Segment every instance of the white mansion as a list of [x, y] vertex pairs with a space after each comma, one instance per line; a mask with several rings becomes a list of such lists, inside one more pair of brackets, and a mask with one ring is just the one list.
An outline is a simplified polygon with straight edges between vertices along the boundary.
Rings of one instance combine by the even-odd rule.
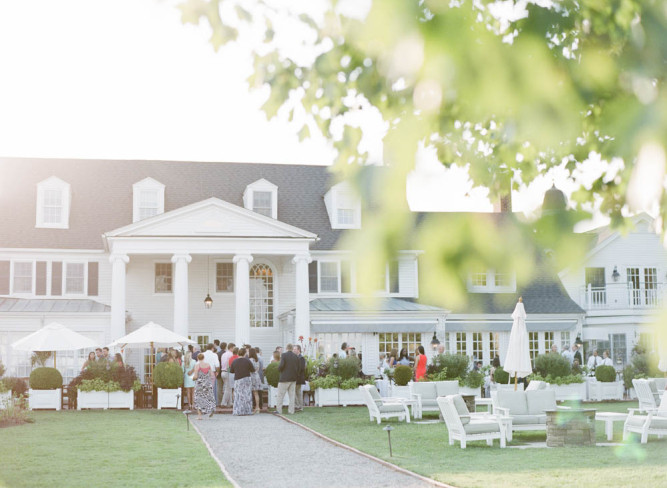
[[[591, 248], [585, 268], [562, 271], [558, 277], [544, 265], [533, 283], [518, 291], [514, 278], [497, 276], [490, 270], [470, 283], [471, 308], [464, 310], [446, 310], [419, 302], [419, 250], [405, 250], [386, 266], [382, 300], [370, 309], [362, 303], [356, 291], [355, 268], [351, 253], [336, 247], [343, 232], [358, 232], [363, 222], [362, 205], [345, 183], [335, 185], [327, 167], [299, 165], [14, 159], [0, 159], [0, 213], [3, 229], [0, 238], [0, 359], [7, 367], [9, 375], [29, 376], [30, 354], [13, 350], [9, 344], [55, 320], [93, 339], [102, 346], [152, 320], [202, 344], [218, 339], [261, 346], [267, 358], [276, 346], [301, 338], [329, 356], [345, 341], [362, 353], [364, 372], [374, 373], [380, 352], [423, 344], [429, 352], [434, 333], [453, 352], [465, 353], [487, 364], [496, 354], [503, 358], [511, 324], [510, 314], [519, 292], [525, 297], [532, 354], [548, 351], [552, 343], [570, 344], [579, 336], [591, 346], [610, 348], [616, 361], [623, 365], [661, 298], [661, 279], [667, 271], [667, 256], [647, 217], [638, 218], [635, 231], [624, 238], [605, 229], [591, 233]], [[76, 375], [87, 351], [58, 355], [59, 366], [66, 379]], [[145, 371], [146, 351], [127, 350], [126, 361]], [[209, 309], [204, 301], [208, 296], [213, 302]]]

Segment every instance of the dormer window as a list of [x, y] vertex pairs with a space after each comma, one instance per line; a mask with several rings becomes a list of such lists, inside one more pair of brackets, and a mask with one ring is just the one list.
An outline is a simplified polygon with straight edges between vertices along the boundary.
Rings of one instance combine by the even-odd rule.
[[165, 186], [159, 182], [151, 178], [146, 178], [133, 185], [133, 222], [135, 222], [164, 213], [164, 198]]
[[260, 179], [247, 186], [243, 198], [245, 208], [270, 218], [277, 219], [277, 186], [264, 179]]
[[70, 185], [62, 180], [54, 176], [39, 183], [37, 190], [37, 200], [36, 227], [41, 228], [54, 228], [65, 229], [69, 228], [70, 196]]
[[482, 270], [471, 273], [468, 279], [468, 288], [471, 293], [511, 293], [516, 291], [516, 277], [514, 273], [508, 272], [502, 272], [491, 269], [484, 271]]
[[347, 182], [342, 182], [329, 190], [324, 198], [331, 225], [333, 229], [350, 229], [361, 228], [361, 201]]

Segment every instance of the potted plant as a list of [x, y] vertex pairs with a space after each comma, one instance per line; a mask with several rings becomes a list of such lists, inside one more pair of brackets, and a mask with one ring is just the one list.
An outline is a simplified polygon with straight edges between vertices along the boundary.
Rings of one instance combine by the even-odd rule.
[[157, 409], [166, 408], [172, 408], [181, 409], [181, 404], [180, 400], [182, 397], [181, 388], [183, 384], [183, 371], [180, 366], [176, 363], [160, 362], [155, 368], [153, 373], [154, 377], [154, 383], [158, 390], [157, 405]]
[[354, 357], [346, 357], [348, 358], [330, 359], [326, 366], [320, 365], [317, 369], [319, 376], [310, 377], [310, 389], [315, 391], [315, 402], [317, 406], [341, 405], [345, 406], [350, 405], [360, 405], [364, 403], [362, 396], [357, 387], [365, 382], [359, 376], [361, 366], [358, 358]]
[[573, 400], [585, 401], [587, 395], [587, 390], [584, 378], [581, 374], [573, 372], [572, 368], [567, 358], [560, 355], [547, 353], [547, 354], [538, 355], [535, 359], [535, 374], [531, 375], [531, 379], [545, 381], [550, 384], [549, 388], [556, 391], [556, 401]]
[[616, 381], [616, 369], [612, 366], [598, 366], [595, 371], [595, 380], [589, 382], [589, 400], [601, 401], [604, 400], [623, 400], [624, 386], [622, 381]]
[[391, 386], [391, 397], [405, 398], [410, 399], [410, 388], [407, 384], [413, 379], [413, 370], [409, 366], [403, 365], [395, 366], [392, 388]]
[[29, 403], [30, 409], [50, 409], [61, 410], [62, 402], [62, 389], [63, 379], [61, 374], [56, 368], [48, 367], [38, 367], [32, 371], [30, 376]]
[[484, 383], [484, 376], [480, 372], [476, 371], [471, 371], [461, 380], [459, 380], [459, 393], [462, 395], [469, 395], [479, 397], [481, 396], [481, 387]]
[[134, 368], [129, 366], [120, 366], [116, 364], [109, 364], [101, 362], [92, 364], [70, 383], [70, 390], [77, 390], [77, 409], [81, 410], [85, 408], [95, 409], [122, 408], [134, 409], [134, 391], [141, 389], [141, 384], [137, 378]]

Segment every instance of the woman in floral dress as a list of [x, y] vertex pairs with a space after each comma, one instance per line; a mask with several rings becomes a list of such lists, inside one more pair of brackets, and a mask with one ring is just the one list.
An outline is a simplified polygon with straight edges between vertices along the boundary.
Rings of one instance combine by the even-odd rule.
[[249, 348], [248, 356], [252, 364], [254, 369], [254, 373], [251, 373], [252, 391], [256, 408], [255, 409], [255, 413], [260, 413], [260, 399], [261, 383], [259, 369], [260, 369], [259, 360], [256, 349], [254, 348]]
[[239, 349], [239, 357], [232, 362], [230, 366], [230, 372], [234, 374], [234, 386], [233, 409], [233, 415], [253, 415], [252, 404], [252, 381], [251, 376], [254, 371], [253, 363], [246, 356], [246, 348]]
[[215, 381], [215, 373], [210, 365], [204, 361], [204, 354], [200, 353], [198, 356], [198, 361], [195, 367], [194, 375], [195, 383], [195, 397], [194, 406], [198, 413], [197, 420], [202, 420], [202, 412], [212, 418], [216, 405], [213, 393], [213, 381]]

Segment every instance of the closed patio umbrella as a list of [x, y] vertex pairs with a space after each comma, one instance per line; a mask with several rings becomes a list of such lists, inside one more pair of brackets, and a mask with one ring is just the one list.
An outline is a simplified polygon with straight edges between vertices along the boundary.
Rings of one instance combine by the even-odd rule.
[[35, 332], [13, 343], [12, 347], [17, 350], [35, 352], [37, 351], [54, 352], [54, 368], [56, 365], [56, 355], [57, 351], [66, 351], [77, 350], [87, 348], [95, 348], [97, 345], [94, 341], [58, 323], [54, 322], [47, 325]]
[[[127, 347], [132, 348], [151, 348], [151, 359], [153, 356], [153, 349], [156, 347], [170, 347], [179, 346], [183, 347], [189, 344], [196, 344], [196, 342], [173, 332], [160, 325], [153, 322], [149, 322], [137, 330], [112, 342], [109, 346], [115, 346], [123, 348]], [[152, 377], [152, 358], [149, 364], [151, 379]]]
[[512, 315], [513, 323], [510, 335], [506, 358], [504, 364], [504, 368], [510, 375], [514, 374], [515, 384], [515, 391], [517, 388], [517, 381], [518, 377], [526, 377], [532, 373], [532, 368], [529, 347], [528, 333], [526, 327], [526, 313], [521, 296]]

